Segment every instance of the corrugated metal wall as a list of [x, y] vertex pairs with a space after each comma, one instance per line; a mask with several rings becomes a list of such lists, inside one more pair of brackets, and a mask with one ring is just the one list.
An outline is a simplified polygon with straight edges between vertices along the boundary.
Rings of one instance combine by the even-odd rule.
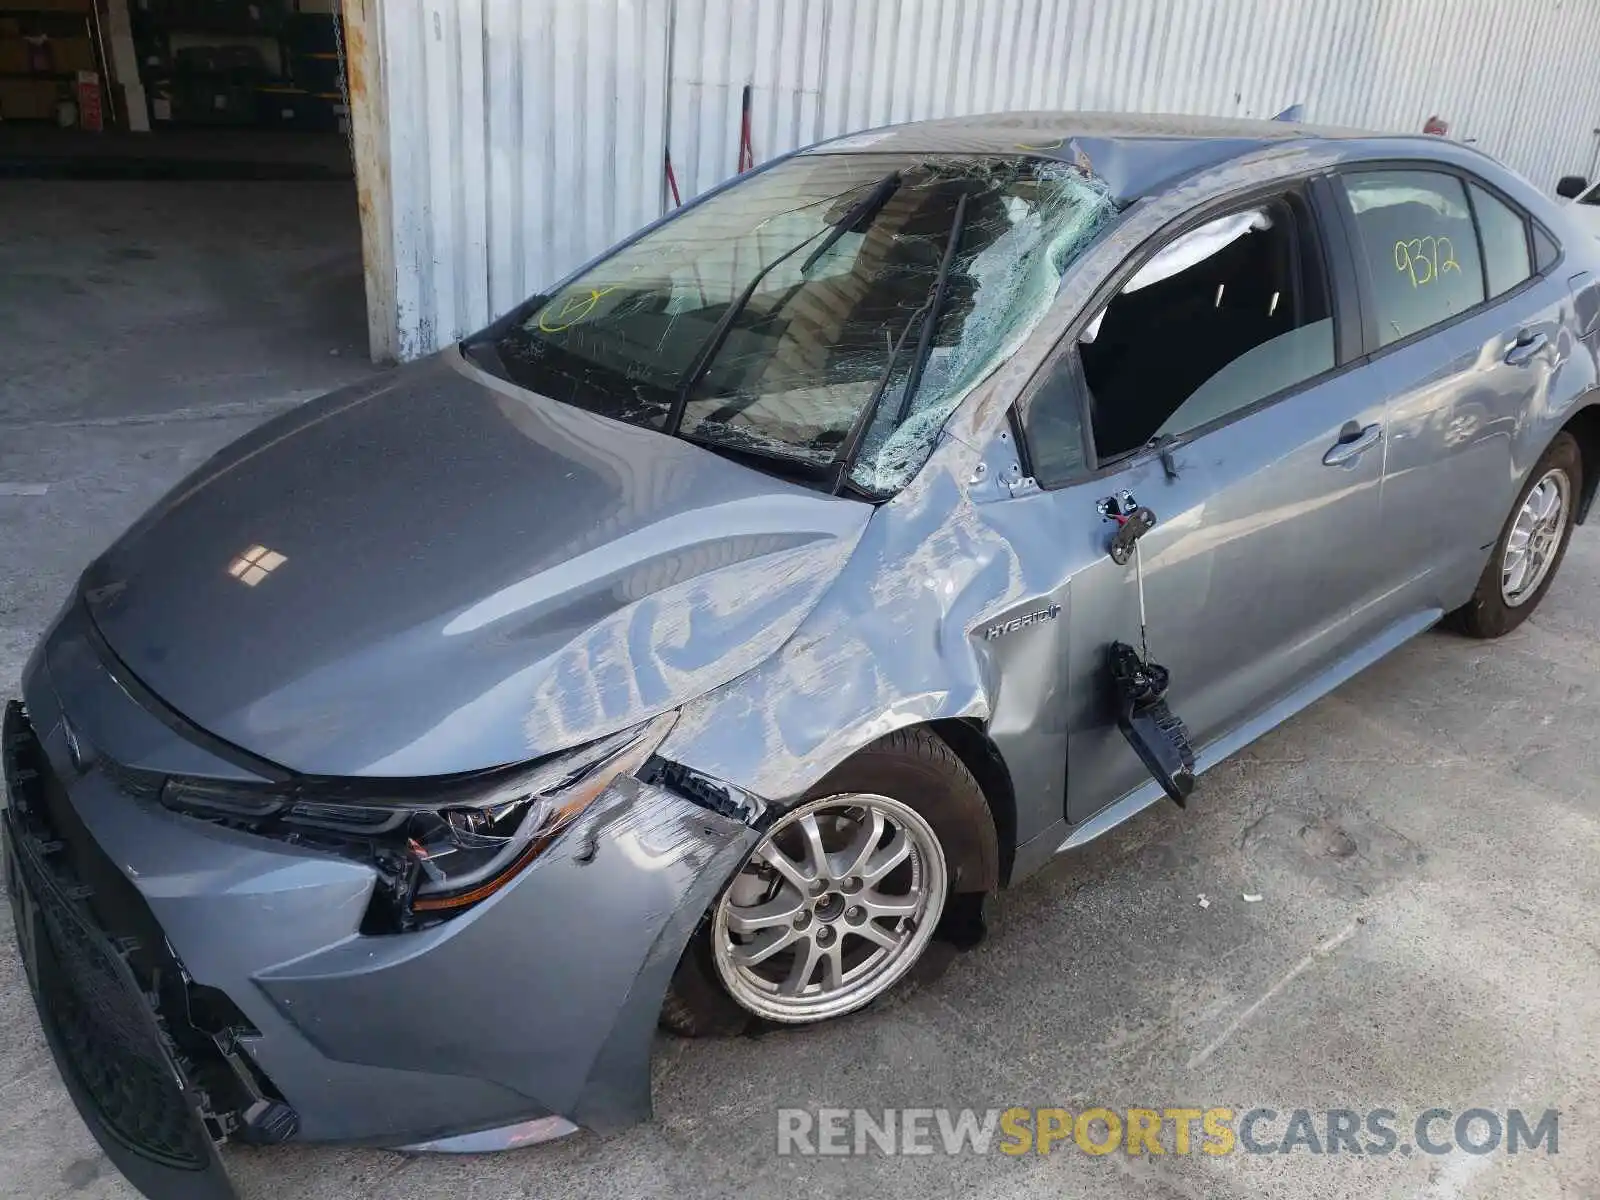
[[1297, 101], [1310, 121], [1415, 132], [1435, 112], [1448, 121], [1452, 137], [1472, 140], [1548, 189], [1563, 172], [1595, 174], [1600, 120], [1599, 4], [1589, 0], [1017, 0], [386, 0], [381, 10], [401, 356], [417, 356], [472, 330], [668, 207], [663, 155], [669, 148], [684, 199], [735, 173], [742, 88], [750, 84], [756, 161], [837, 133], [917, 118], [1026, 108], [1115, 109], [1268, 117]]

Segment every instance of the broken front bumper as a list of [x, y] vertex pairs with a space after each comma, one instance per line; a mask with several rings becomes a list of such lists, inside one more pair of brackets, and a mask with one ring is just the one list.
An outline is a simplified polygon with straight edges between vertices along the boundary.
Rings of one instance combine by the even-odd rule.
[[[10, 872], [24, 954], [47, 966], [29, 975], [48, 1032], [52, 977], [69, 927], [37, 915], [60, 908], [51, 887], [65, 897], [120, 991], [119, 1012], [85, 1003], [86, 1021], [109, 1043], [139, 1042], [142, 1061], [169, 1063], [166, 1105], [179, 1102], [206, 1135], [192, 1150], [201, 1165], [171, 1163], [107, 1120], [73, 1083], [90, 1068], [61, 1036], [50, 1043], [81, 1112], [118, 1166], [148, 1195], [179, 1195], [178, 1185], [215, 1168], [211, 1138], [297, 1139], [450, 1149], [460, 1135], [506, 1129], [501, 1145], [518, 1144], [513, 1127], [553, 1117], [605, 1131], [649, 1117], [649, 1051], [665, 986], [699, 918], [758, 837], [748, 826], [662, 788], [622, 777], [531, 866], [501, 892], [451, 921], [414, 933], [364, 937], [358, 931], [373, 885], [373, 872], [360, 864], [307, 853], [174, 814], [129, 788], [123, 763], [147, 771], [165, 758], [193, 772], [198, 751], [131, 699], [66, 621], [32, 665], [24, 685], [28, 714], [8, 709], [7, 783], [15, 812], [6, 826], [18, 849]], [[163, 1184], [146, 1170], [189, 1171]]]
[[211, 1200], [232, 1195], [202, 1116], [205, 1105], [129, 961], [130, 944], [110, 938], [92, 917], [81, 885], [49, 863], [63, 849], [57, 839], [40, 836], [41, 797], [28, 784], [38, 779], [20, 712], [14, 705], [6, 711], [4, 737], [10, 805], [0, 816], [0, 854], [4, 860], [10, 909], [26, 976], [46, 1038], [67, 1089], [94, 1136], [125, 1175], [145, 1194], [183, 1200]]

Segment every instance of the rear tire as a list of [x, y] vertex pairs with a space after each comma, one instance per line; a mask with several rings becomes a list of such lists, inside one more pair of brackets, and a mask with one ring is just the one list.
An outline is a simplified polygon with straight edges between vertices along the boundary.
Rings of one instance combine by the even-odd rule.
[[1580, 448], [1570, 433], [1560, 432], [1530, 473], [1515, 502], [1469, 603], [1448, 615], [1447, 624], [1467, 636], [1484, 639], [1498, 638], [1516, 628], [1536, 609], [1555, 578], [1570, 541], [1583, 484], [1583, 463]]
[[[997, 832], [980, 786], [948, 744], [929, 728], [915, 727], [886, 735], [834, 770], [770, 828], [704, 918], [685, 950], [667, 992], [660, 1017], [662, 1027], [684, 1036], [730, 1036], [756, 1028], [809, 1024], [866, 1008], [911, 978], [925, 980], [929, 967], [948, 965], [949, 947], [931, 944], [940, 919], [963, 883], [956, 860], [997, 861]], [[770, 865], [774, 849], [801, 869], [796, 879], [810, 880], [803, 823], [809, 816], [830, 864], [844, 864], [857, 844], [863, 848], [855, 871], [813, 872], [825, 881], [804, 888]], [[836, 955], [837, 975], [824, 956], [796, 996], [783, 996], [782, 978], [804, 968], [807, 939], [827, 938], [822, 952]], [[781, 936], [794, 939], [762, 962], [745, 966], [757, 939]], [[926, 892], [914, 915], [877, 917], [875, 901], [911, 903], [919, 888]], [[795, 906], [794, 916], [745, 933], [753, 920], [786, 905]], [[899, 838], [911, 849], [879, 877], [865, 878], [898, 852]], [[880, 841], [870, 841], [873, 813], [884, 824]], [[877, 937], [856, 932], [869, 923]], [[881, 944], [899, 939], [901, 950]], [[829, 981], [839, 984], [830, 998]]]

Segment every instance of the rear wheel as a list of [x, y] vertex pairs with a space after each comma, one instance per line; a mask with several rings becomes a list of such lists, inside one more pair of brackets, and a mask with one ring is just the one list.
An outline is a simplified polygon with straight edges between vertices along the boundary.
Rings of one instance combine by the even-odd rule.
[[1581, 452], [1576, 441], [1568, 432], [1559, 433], [1531, 472], [1516, 501], [1470, 601], [1450, 615], [1450, 623], [1462, 632], [1477, 638], [1498, 638], [1521, 624], [1538, 605], [1554, 579], [1570, 537], [1583, 480]]
[[923, 960], [951, 895], [957, 846], [977, 846], [992, 857], [996, 833], [980, 788], [957, 756], [932, 730], [912, 729], [888, 735], [833, 772], [812, 795], [775, 821], [710, 910], [680, 962], [663, 1007], [662, 1024], [690, 1036], [739, 1033], [754, 1021], [785, 1025], [812, 1023], [859, 1010], [890, 991]]

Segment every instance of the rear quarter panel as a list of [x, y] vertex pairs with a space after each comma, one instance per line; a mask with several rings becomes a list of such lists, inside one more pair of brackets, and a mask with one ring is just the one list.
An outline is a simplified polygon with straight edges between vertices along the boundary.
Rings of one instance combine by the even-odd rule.
[[1503, 489], [1502, 520], [1518, 489], [1553, 438], [1578, 410], [1600, 403], [1600, 323], [1595, 320], [1600, 307], [1600, 242], [1588, 224], [1578, 219], [1572, 206], [1555, 203], [1517, 173], [1465, 148], [1448, 145], [1447, 150], [1463, 167], [1483, 176], [1521, 204], [1555, 236], [1561, 254], [1542, 282], [1524, 295], [1528, 321], [1550, 320], [1557, 326], [1552, 355], [1542, 368], [1548, 376], [1533, 405], [1523, 413], [1513, 434], [1513, 478]]

